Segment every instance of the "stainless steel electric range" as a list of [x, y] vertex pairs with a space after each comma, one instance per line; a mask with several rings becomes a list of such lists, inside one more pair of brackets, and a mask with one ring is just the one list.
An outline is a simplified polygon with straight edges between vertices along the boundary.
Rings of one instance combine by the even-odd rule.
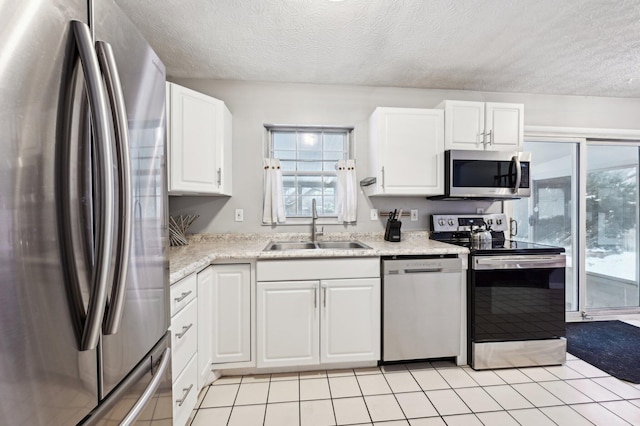
[[[505, 214], [487, 214], [483, 215], [433, 215], [431, 239], [467, 247], [470, 251], [469, 257], [467, 287], [468, 358], [471, 366], [475, 369], [502, 368], [562, 364], [566, 359], [565, 318], [565, 257], [563, 248], [506, 239], [505, 234], [508, 230], [508, 222]], [[478, 228], [489, 228], [492, 238], [481, 243], [474, 234]]]

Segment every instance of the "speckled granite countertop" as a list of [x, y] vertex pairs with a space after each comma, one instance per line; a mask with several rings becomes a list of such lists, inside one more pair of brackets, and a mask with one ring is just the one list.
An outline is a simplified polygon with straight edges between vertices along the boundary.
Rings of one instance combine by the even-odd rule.
[[272, 251], [262, 251], [270, 241], [309, 241], [309, 235], [301, 233], [255, 234], [200, 234], [188, 236], [189, 246], [170, 247], [170, 284], [174, 283], [188, 275], [205, 267], [213, 261], [221, 261], [235, 259], [278, 259], [301, 258], [342, 257], [373, 257], [399, 255], [459, 254], [468, 253], [468, 249], [436, 241], [430, 240], [426, 231], [402, 233], [402, 242], [395, 243], [384, 241], [382, 233], [329, 233], [319, 238], [318, 241], [346, 241], [357, 240], [371, 247], [371, 249], [338, 250], [328, 249]]

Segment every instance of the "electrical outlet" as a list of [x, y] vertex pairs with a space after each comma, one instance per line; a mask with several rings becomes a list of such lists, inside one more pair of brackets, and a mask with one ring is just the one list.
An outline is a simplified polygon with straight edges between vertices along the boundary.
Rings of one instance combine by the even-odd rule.
[[370, 212], [370, 220], [374, 221], [377, 220], [378, 220], [378, 210], [376, 209], [371, 209]]
[[484, 208], [478, 207], [476, 209], [476, 214], [484, 214], [485, 210]]
[[413, 221], [418, 221], [418, 209], [411, 209], [411, 213], [410, 220]]
[[243, 220], [243, 209], [235, 209], [235, 221], [238, 222], [242, 222]]

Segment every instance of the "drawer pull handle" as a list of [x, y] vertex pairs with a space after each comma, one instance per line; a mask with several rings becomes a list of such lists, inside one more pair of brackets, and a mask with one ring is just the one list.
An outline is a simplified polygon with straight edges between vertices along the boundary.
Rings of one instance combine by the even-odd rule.
[[178, 405], [178, 407], [181, 407], [185, 401], [188, 395], [192, 389], [193, 388], [193, 384], [192, 384], [187, 388], [183, 388], [183, 395], [181, 399], [176, 400], [176, 402]]
[[193, 325], [193, 323], [191, 323], [187, 326], [183, 326], [182, 329], [183, 331], [180, 333], [176, 333], [175, 336], [179, 339], [181, 339], [189, 330]]
[[182, 301], [192, 293], [192, 290], [187, 291], [189, 292], [185, 292], [181, 293], [181, 296], [179, 297], [174, 298], [174, 300], [178, 303]]

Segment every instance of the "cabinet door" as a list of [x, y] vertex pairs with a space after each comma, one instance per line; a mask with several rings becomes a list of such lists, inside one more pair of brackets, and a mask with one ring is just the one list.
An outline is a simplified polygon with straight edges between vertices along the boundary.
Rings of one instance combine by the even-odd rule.
[[213, 332], [208, 338], [212, 339], [213, 363], [219, 363], [242, 362], [251, 360], [251, 297], [250, 264], [230, 264], [228, 265], [215, 265], [209, 268], [213, 270], [212, 289], [212, 324]]
[[523, 141], [523, 125], [524, 104], [494, 103], [486, 103], [486, 125], [485, 130], [488, 134], [487, 145], [487, 150], [521, 150]]
[[444, 101], [445, 117], [445, 149], [484, 150], [483, 140], [483, 136], [485, 125], [485, 104], [481, 102], [457, 101]]
[[259, 282], [257, 286], [257, 322], [258, 326], [257, 339], [257, 367], [298, 366], [318, 364], [319, 360], [319, 331], [318, 281], [293, 281], [289, 282]]
[[167, 92], [169, 96], [168, 106], [169, 140], [169, 192], [174, 194], [187, 193], [216, 194], [221, 193], [222, 177], [222, 121], [224, 105], [222, 101], [172, 83], [168, 83]]
[[380, 360], [380, 280], [376, 278], [361, 279], [327, 280], [321, 282], [321, 363]]
[[444, 113], [440, 110], [401, 108], [379, 108], [378, 127], [378, 156], [380, 163], [378, 181], [381, 186], [381, 194], [392, 195], [438, 195], [443, 193]]
[[211, 372], [212, 356], [212, 343], [211, 339], [212, 323], [211, 312], [212, 314], [212, 304], [211, 293], [213, 281], [213, 274], [212, 267], [208, 267], [197, 274], [197, 278], [198, 338], [197, 366], [198, 372], [198, 389], [202, 388], [208, 380]]

